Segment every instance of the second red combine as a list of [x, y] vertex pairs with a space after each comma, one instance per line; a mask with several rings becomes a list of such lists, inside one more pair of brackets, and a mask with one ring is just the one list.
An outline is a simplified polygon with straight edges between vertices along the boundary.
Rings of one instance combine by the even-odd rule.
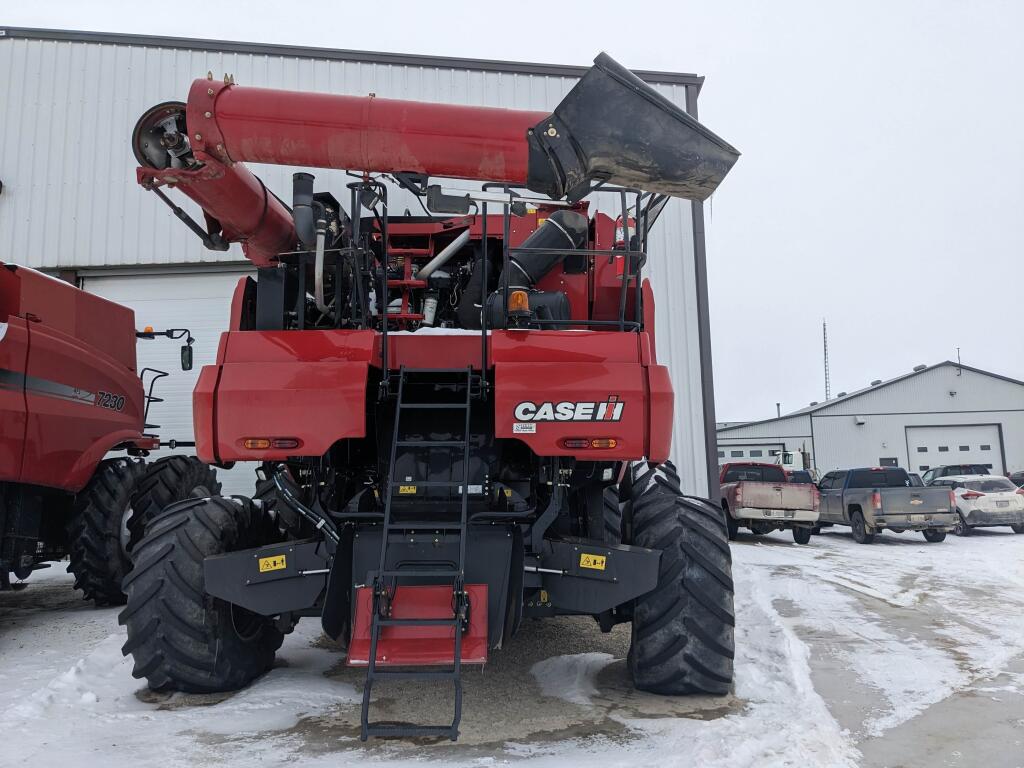
[[[482, 664], [521, 627], [525, 618], [592, 615], [603, 630], [632, 621], [631, 673], [637, 688], [662, 694], [727, 693], [733, 678], [733, 596], [726, 522], [719, 507], [683, 496], [669, 459], [674, 397], [668, 370], [656, 356], [653, 292], [644, 274], [648, 233], [671, 195], [701, 201], [717, 188], [739, 153], [604, 54], [552, 112], [532, 112], [245, 88], [210, 78], [194, 82], [187, 103], [161, 104], [142, 115], [133, 138], [141, 185], [158, 193], [212, 249], [240, 241], [258, 276], [239, 280], [215, 365], [204, 368], [194, 395], [197, 452], [215, 465], [259, 461], [264, 476], [255, 500], [215, 497], [174, 504], [150, 524], [127, 582], [127, 651], [152, 688], [205, 692], [238, 688], [270, 668], [283, 637], [301, 616], [320, 616], [325, 632], [345, 645], [348, 664], [366, 667], [361, 736], [459, 735], [462, 664]], [[447, 681], [455, 686], [453, 718], [441, 724], [384, 724], [371, 718], [375, 684], [408, 678]], [[313, 175], [296, 173], [290, 210], [244, 166], [244, 161], [342, 169], [355, 172], [345, 191], [315, 192]], [[424, 215], [394, 215], [388, 204], [397, 187], [416, 196]], [[175, 187], [203, 207], [205, 223], [194, 222], [163, 190]], [[483, 182], [480, 191], [452, 193], [437, 182], [445, 177]], [[614, 202], [614, 215], [595, 211], [594, 193]]]

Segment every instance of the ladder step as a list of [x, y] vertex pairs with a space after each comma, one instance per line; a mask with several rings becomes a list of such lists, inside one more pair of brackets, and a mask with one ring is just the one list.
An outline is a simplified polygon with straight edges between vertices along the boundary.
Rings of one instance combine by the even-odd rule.
[[422, 441], [400, 441], [396, 444], [400, 447], [465, 447], [465, 441], [451, 440], [424, 440]]
[[444, 736], [454, 740], [458, 735], [457, 726], [425, 726], [383, 725], [370, 724], [365, 731], [370, 736], [390, 736], [402, 738], [421, 736]]
[[401, 409], [440, 409], [463, 410], [469, 409], [470, 405], [464, 403], [399, 403], [398, 408]]
[[415, 531], [419, 530], [428, 531], [461, 530], [462, 527], [460, 522], [433, 523], [412, 523], [392, 522], [386, 526], [388, 531]]
[[461, 624], [460, 620], [453, 618], [427, 618], [389, 619], [383, 619], [377, 618], [377, 625], [380, 627], [403, 626], [449, 626], [453, 627]]
[[395, 569], [381, 571], [377, 574], [382, 577], [404, 576], [415, 577], [423, 577], [442, 576], [452, 578], [462, 575], [461, 571], [450, 569]]
[[415, 670], [411, 671], [403, 670], [391, 670], [386, 669], [375, 669], [373, 673], [373, 678], [382, 677], [387, 677], [395, 679], [411, 679], [416, 680], [439, 679], [455, 679], [457, 676], [454, 670], [449, 669], [443, 670]]
[[464, 377], [468, 374], [468, 368], [409, 368], [404, 370], [406, 375], [413, 374], [427, 373], [434, 374], [444, 373], [449, 374], [458, 374]]

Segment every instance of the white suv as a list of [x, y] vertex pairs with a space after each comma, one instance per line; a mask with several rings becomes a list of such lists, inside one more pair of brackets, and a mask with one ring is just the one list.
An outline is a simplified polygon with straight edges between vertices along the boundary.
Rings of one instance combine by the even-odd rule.
[[949, 486], [955, 494], [957, 519], [954, 531], [957, 535], [964, 536], [970, 535], [972, 529], [980, 527], [1010, 526], [1016, 534], [1024, 534], [1024, 489], [1018, 487], [1005, 477], [997, 475], [954, 475], [933, 480], [931, 486]]

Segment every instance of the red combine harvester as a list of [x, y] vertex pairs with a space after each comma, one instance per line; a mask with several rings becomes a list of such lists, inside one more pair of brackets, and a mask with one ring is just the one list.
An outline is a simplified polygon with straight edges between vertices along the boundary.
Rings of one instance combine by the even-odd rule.
[[[0, 589], [12, 588], [11, 575], [22, 580], [45, 561], [70, 555], [69, 571], [75, 575], [75, 586], [99, 604], [124, 604], [121, 579], [131, 567], [129, 550], [141, 537], [145, 519], [177, 499], [220, 492], [214, 470], [191, 457], [171, 456], [147, 465], [142, 457], [163, 444], [156, 435], [146, 433], [145, 420], [155, 381], [168, 374], [151, 369], [136, 370], [136, 339], [160, 336], [188, 340], [182, 349], [182, 366], [190, 369], [193, 339], [186, 329], [135, 332], [133, 311], [28, 268], [0, 262]], [[127, 457], [105, 459], [109, 452], [124, 450]], [[142, 379], [149, 378], [148, 394]]]
[[[642, 276], [648, 232], [670, 195], [701, 201], [715, 190], [739, 153], [604, 54], [551, 114], [248, 88], [208, 78], [194, 82], [187, 103], [164, 103], [143, 114], [133, 136], [140, 184], [160, 195], [210, 248], [240, 242], [259, 275], [239, 281], [215, 365], [204, 367], [193, 397], [198, 454], [211, 463], [262, 462], [257, 499], [213, 498], [176, 503], [149, 524], [127, 584], [127, 652], [152, 688], [202, 692], [238, 688], [270, 668], [283, 636], [301, 616], [320, 616], [326, 633], [346, 645], [348, 664], [366, 667], [361, 735], [459, 735], [462, 664], [483, 664], [528, 618], [590, 614], [604, 630], [632, 621], [630, 668], [637, 688], [664, 694], [726, 693], [733, 678], [733, 599], [726, 525], [720, 507], [683, 496], [669, 458], [674, 397], [667, 368], [656, 361], [653, 290]], [[454, 717], [444, 724], [387, 724], [371, 721], [372, 687], [380, 681], [437, 679], [455, 684]], [[242, 165], [247, 161], [351, 170], [347, 210], [329, 192], [315, 192], [311, 174], [295, 173], [291, 210]], [[425, 216], [391, 214], [385, 178], [419, 197]], [[205, 229], [170, 201], [164, 187], [175, 187], [202, 206]], [[485, 181], [480, 192], [454, 195], [430, 180], [439, 177]], [[590, 211], [590, 193], [609, 193], [619, 209], [618, 219]]]

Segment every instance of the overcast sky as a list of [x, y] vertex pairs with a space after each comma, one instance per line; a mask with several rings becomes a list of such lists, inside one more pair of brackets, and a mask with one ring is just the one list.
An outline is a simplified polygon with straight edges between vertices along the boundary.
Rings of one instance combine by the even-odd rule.
[[823, 398], [821, 321], [828, 319], [833, 394], [906, 372], [915, 365], [955, 358], [958, 345], [966, 363], [1024, 380], [1024, 3], [1010, 2], [657, 2], [635, 3], [340, 2], [328, 3], [178, 0], [170, 4], [65, 0], [18, 4], [6, 1], [0, 24], [183, 36], [585, 65], [602, 49], [628, 67], [699, 73], [708, 77], [700, 101], [700, 120], [744, 153], [708, 206], [708, 249], [716, 394], [719, 421], [773, 416], [777, 400], [786, 412]]

